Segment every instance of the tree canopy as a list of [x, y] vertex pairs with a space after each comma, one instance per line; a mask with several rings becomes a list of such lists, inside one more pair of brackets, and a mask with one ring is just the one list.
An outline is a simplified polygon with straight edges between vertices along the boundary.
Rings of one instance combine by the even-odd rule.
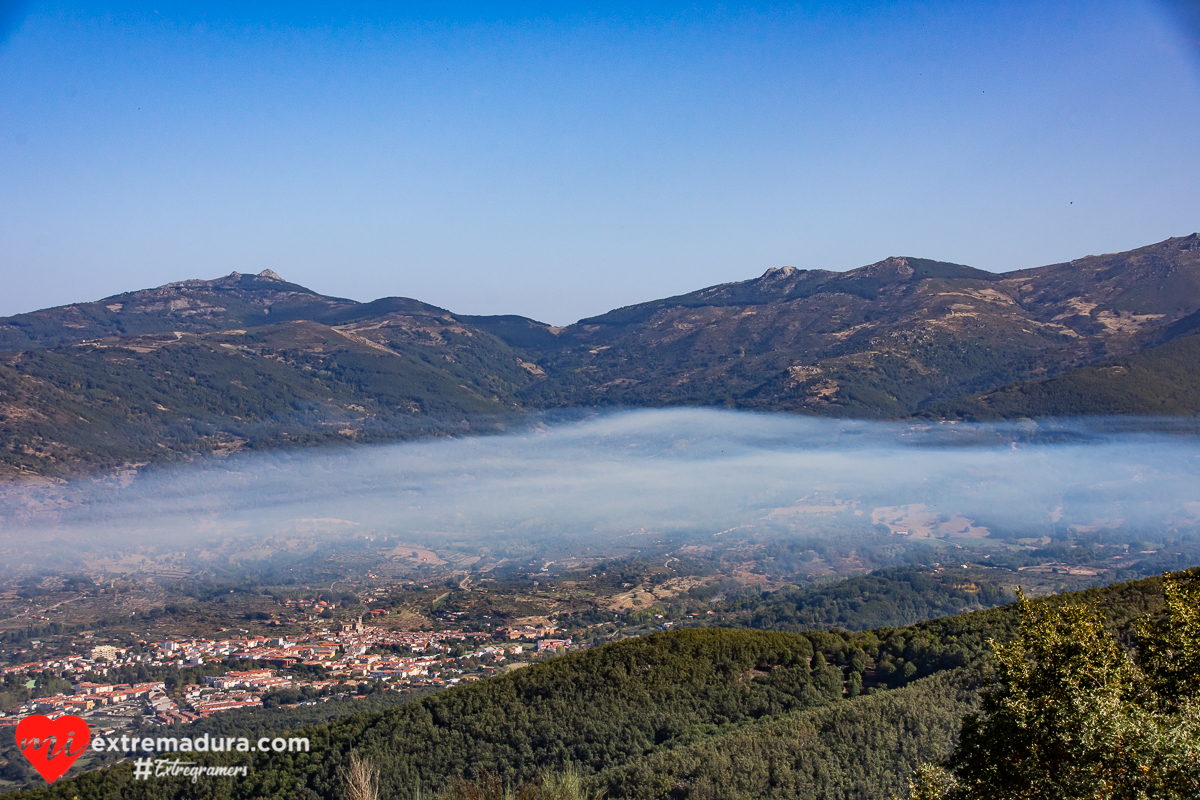
[[911, 781], [911, 798], [1061, 800], [1092, 798], [1196, 798], [1200, 791], [1200, 572], [1170, 574], [1164, 581], [1165, 612], [1157, 618], [1147, 616], [1138, 624], [1136, 648], [1129, 652], [1109, 629], [1095, 605], [1034, 603], [1022, 596], [1020, 603], [1021, 622], [1019, 638], [1005, 644], [992, 643], [997, 663], [997, 685], [983, 695], [981, 713], [965, 717], [958, 746], [944, 764], [923, 766]]

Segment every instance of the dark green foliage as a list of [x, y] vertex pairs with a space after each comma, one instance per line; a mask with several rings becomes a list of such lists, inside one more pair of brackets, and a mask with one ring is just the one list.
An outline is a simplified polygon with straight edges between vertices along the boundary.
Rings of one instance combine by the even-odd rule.
[[1200, 414], [1200, 336], [1195, 335], [1095, 365], [1077, 368], [1041, 382], [1019, 382], [982, 394], [959, 399], [930, 408], [921, 416], [957, 418], [979, 421], [1025, 417], [1067, 417], [1091, 415], [1145, 415], [1172, 416]]
[[1062, 798], [1092, 796], [1088, 788], [1111, 788], [1112, 775], [1101, 777], [1096, 768], [1117, 761], [1111, 758], [1130, 732], [1121, 730], [1122, 703], [1132, 690], [1135, 676], [1123, 649], [1106, 631], [1102, 617], [1085, 606], [1067, 606], [1035, 613], [1030, 602], [1022, 600], [1022, 637], [998, 649], [1001, 688], [984, 694], [984, 718], [970, 716], [963, 725], [962, 741], [952, 757], [960, 780], [973, 796], [981, 790], [994, 797], [1024, 797], [1033, 789], [1034, 796]]
[[1200, 572], [1169, 575], [1164, 583], [1166, 614], [1145, 618], [1139, 623], [1136, 661], [1113, 634], [1095, 606], [1074, 603], [1034, 604], [1022, 597], [1020, 634], [1014, 641], [994, 645], [998, 684], [983, 694], [982, 713], [965, 718], [958, 744], [946, 764], [950, 771], [927, 767], [914, 782], [911, 796], [957, 800], [1089, 800], [1093, 798], [1192, 798], [1200, 795], [1200, 711], [1195, 690], [1200, 684]]
[[917, 682], [901, 690], [862, 697], [855, 701], [806, 711], [759, 723], [685, 747], [659, 751], [633, 763], [614, 767], [598, 775], [597, 783], [607, 789], [607, 797], [647, 799], [665, 797], [692, 800], [737, 797], [826, 800], [884, 797], [920, 762], [951, 749], [961, 716], [975, 706], [975, 692], [962, 674], [949, 673]]
[[756, 629], [801, 631], [822, 628], [865, 629], [902, 626], [971, 609], [992, 607], [1014, 601], [1017, 596], [1010, 590], [981, 580], [969, 579], [961, 573], [909, 567], [890, 569], [838, 582], [831, 586], [804, 589], [786, 588], [764, 596], [752, 596], [722, 604], [722, 610], [739, 612], [737, 624]]
[[622, 642], [519, 671], [470, 689], [445, 692], [385, 718], [361, 739], [357, 748], [381, 766], [383, 788], [398, 797], [409, 796], [419, 787], [434, 790], [445, 776], [461, 772], [472, 778], [487, 769], [514, 783], [526, 780], [542, 769], [577, 764], [590, 773], [695, 735], [698, 729], [715, 729], [825, 703], [831, 699], [820, 674], [810, 676], [807, 660], [813, 649], [803, 636], [704, 629]]
[[1151, 691], [1164, 708], [1178, 710], [1183, 700], [1200, 698], [1200, 572], [1193, 572], [1185, 577], [1181, 575], [1166, 581], [1163, 587], [1167, 613], [1156, 618], [1148, 616], [1140, 625], [1138, 631], [1138, 659]]

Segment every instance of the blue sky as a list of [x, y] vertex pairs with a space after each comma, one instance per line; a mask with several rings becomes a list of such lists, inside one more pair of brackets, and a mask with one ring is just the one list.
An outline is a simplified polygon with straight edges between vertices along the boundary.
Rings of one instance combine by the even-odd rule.
[[843, 270], [902, 253], [1003, 271], [1121, 250], [1200, 230], [1200, 35], [1163, 4], [1130, 2], [867, 3], [772, 5], [638, 5], [486, 4], [5, 5], [0, 23], [0, 315], [179, 280], [269, 269], [325, 293], [361, 299], [404, 294], [466, 313], [518, 313], [561, 324], [618, 306], [757, 275], [772, 265]]

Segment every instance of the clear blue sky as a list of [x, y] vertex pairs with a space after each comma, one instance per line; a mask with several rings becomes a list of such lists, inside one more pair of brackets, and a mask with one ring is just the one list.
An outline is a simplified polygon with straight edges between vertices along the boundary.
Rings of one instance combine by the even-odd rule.
[[1125, 249], [1200, 230], [1200, 34], [1163, 4], [1135, 2], [928, 2], [738, 6], [612, 4], [564, 13], [561, 4], [339, 4], [89, 6], [4, 3], [0, 22], [0, 315], [174, 281], [268, 268], [322, 292], [361, 299], [404, 294], [466, 313], [518, 313], [561, 324], [618, 306], [759, 274], [771, 265], [846, 270], [894, 254], [936, 258], [1001, 271]]

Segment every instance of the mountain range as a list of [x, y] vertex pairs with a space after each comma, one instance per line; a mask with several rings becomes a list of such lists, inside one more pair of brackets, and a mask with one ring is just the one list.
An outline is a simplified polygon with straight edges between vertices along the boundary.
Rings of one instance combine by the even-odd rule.
[[208, 453], [348, 440], [373, 441], [501, 428], [521, 412], [570, 408], [699, 405], [872, 418], [983, 419], [1100, 414], [1196, 415], [1200, 402], [1200, 233], [1132, 250], [998, 274], [958, 264], [896, 256], [847, 272], [772, 267], [759, 277], [614, 310], [561, 328], [518, 316], [465, 316], [412, 299], [391, 297], [365, 303], [321, 295], [270, 272], [182, 282], [0, 319], [0, 468], [10, 473], [62, 474]]

